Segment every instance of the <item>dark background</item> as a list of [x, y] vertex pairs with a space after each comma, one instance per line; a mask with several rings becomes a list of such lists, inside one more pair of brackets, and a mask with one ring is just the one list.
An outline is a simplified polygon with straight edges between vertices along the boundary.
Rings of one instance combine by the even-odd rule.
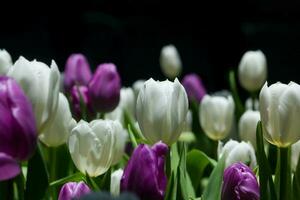
[[23, 8], [27, 3], [18, 2], [7, 7], [2, 7], [0, 14], [0, 48], [4, 48], [12, 55], [14, 62], [21, 54], [29, 59], [36, 59], [50, 64], [51, 58], [55, 60], [62, 72], [67, 56], [75, 52], [80, 52], [86, 55], [93, 69], [102, 62], [114, 62], [118, 67], [124, 85], [129, 86], [137, 79], [146, 79], [150, 77], [161, 80], [165, 79], [159, 68], [159, 57], [161, 46], [172, 43], [177, 47], [181, 56], [183, 64], [183, 75], [192, 72], [199, 73], [210, 93], [228, 87], [226, 78], [229, 68], [236, 68], [241, 57], [246, 50], [253, 50], [260, 49], [265, 53], [268, 63], [268, 81], [272, 83], [278, 81], [287, 82], [291, 80], [300, 83], [300, 40], [299, 1], [274, 1], [268, 0], [228, 1], [221, 3], [217, 1], [183, 1], [179, 2], [154, 0], [144, 1], [140, 0], [106, 1], [87, 0], [79, 3], [74, 1], [67, 4], [60, 2], [46, 1], [32, 5], [31, 9]]

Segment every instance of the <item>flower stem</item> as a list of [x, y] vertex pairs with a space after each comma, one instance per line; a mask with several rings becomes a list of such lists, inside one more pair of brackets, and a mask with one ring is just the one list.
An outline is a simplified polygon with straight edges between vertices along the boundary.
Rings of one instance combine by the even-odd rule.
[[291, 193], [291, 177], [290, 156], [290, 152], [288, 148], [279, 148], [278, 155], [276, 171], [276, 179], [275, 179], [278, 195], [279, 199], [290, 199]]

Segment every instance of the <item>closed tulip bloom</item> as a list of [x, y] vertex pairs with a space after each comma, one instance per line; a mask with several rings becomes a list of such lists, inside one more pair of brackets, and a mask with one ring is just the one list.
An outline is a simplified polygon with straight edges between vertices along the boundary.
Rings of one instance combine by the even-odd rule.
[[274, 83], [269, 88], [266, 82], [260, 93], [260, 109], [261, 119], [264, 130], [264, 138], [269, 142], [279, 147], [287, 147], [292, 144], [296, 142], [300, 139], [300, 123], [297, 121], [300, 117], [300, 87], [297, 83], [291, 82], [288, 85], [280, 83]]
[[262, 51], [258, 50], [259, 51], [249, 51], [244, 54], [239, 64], [238, 68], [238, 72], [239, 80], [241, 84], [242, 87], [251, 92], [253, 92], [259, 90], [262, 86], [266, 80], [267, 74], [267, 65], [266, 58]]
[[182, 85], [183, 85], [187, 93], [189, 100], [189, 101], [193, 101], [200, 102], [206, 93], [206, 90], [200, 78], [197, 74], [189, 74], [185, 76], [182, 81]]
[[53, 121], [48, 128], [44, 130], [44, 131], [39, 137], [40, 140], [45, 144], [50, 147], [56, 147], [65, 143], [66, 143], [68, 137], [72, 129], [76, 124], [72, 117], [68, 101], [64, 94], [60, 93], [59, 96], [59, 101], [57, 111], [55, 114], [54, 120]]
[[31, 103], [34, 111], [39, 134], [43, 132], [44, 129], [52, 123], [57, 108], [58, 102], [59, 91], [60, 75], [56, 64], [53, 60], [50, 69], [45, 63], [39, 62], [35, 60], [30, 62], [23, 57], [20, 57], [10, 69], [7, 75], [14, 78], [21, 86]]
[[[80, 86], [74, 85], [71, 90], [71, 101], [73, 109], [75, 115], [78, 119], [82, 118], [83, 110], [82, 106], [85, 106], [85, 112], [93, 113], [93, 110], [91, 105], [91, 101], [89, 96], [88, 87], [84, 86]], [[81, 107], [81, 103], [83, 104]]]
[[166, 77], [172, 79], [180, 75], [181, 71], [182, 65], [179, 53], [174, 45], [166, 45], [168, 46], [164, 46], [161, 50], [160, 59], [160, 64], [162, 71]]
[[86, 58], [83, 54], [74, 54], [70, 55], [67, 61], [65, 66], [64, 77], [64, 87], [65, 91], [70, 91], [74, 85], [82, 85], [87, 86], [92, 77], [92, 73], [88, 62]]
[[225, 155], [225, 165], [226, 167], [230, 165], [239, 161], [244, 163], [253, 169], [257, 164], [255, 153], [255, 151], [252, 145], [243, 141], [242, 142], [238, 142], [234, 140], [230, 140], [223, 146], [222, 142], [219, 143], [218, 152], [219, 158], [220, 158]]
[[300, 139], [298, 142], [294, 143], [291, 147], [291, 168], [293, 172], [295, 172], [297, 168], [298, 160], [299, 162], [300, 150]]
[[105, 120], [93, 120], [92, 122], [88, 123], [82, 120], [72, 129], [68, 142], [68, 145], [71, 156], [74, 163], [78, 170], [85, 174], [86, 173], [91, 177], [95, 177], [100, 175], [106, 172], [113, 163], [118, 161], [121, 157], [124, 151], [125, 145], [126, 144], [122, 144], [124, 131], [121, 124], [117, 121]]
[[111, 174], [110, 190], [111, 194], [115, 196], [118, 196], [120, 193], [120, 183], [123, 173], [123, 169], [119, 169], [115, 171]]
[[138, 95], [140, 90], [142, 89], [144, 84], [146, 80], [144, 80], [140, 79], [140, 80], [135, 81], [132, 86], [136, 99]]
[[226, 168], [224, 172], [222, 189], [221, 196], [221, 200], [259, 200], [260, 198], [259, 186], [255, 175], [249, 167], [242, 163], [238, 162], [233, 164], [227, 168]]
[[221, 140], [227, 137], [228, 136], [232, 126], [234, 115], [234, 103], [232, 98], [230, 94], [228, 97], [219, 96], [215, 96], [205, 95], [200, 104], [200, 108], [199, 113], [200, 123], [202, 128], [208, 137], [214, 140]]
[[11, 66], [12, 66], [12, 60], [10, 55], [5, 49], [1, 50], [0, 48], [0, 75], [6, 75], [6, 74]]
[[59, 195], [58, 200], [71, 200], [80, 198], [82, 196], [91, 192], [91, 189], [82, 181], [80, 182], [69, 182], [63, 185], [60, 191]]
[[115, 65], [111, 63], [107, 63], [99, 65], [96, 71], [89, 84], [89, 95], [91, 99], [91, 102], [95, 110], [99, 112], [109, 112], [115, 109], [117, 106], [119, 102], [120, 97], [121, 81]]
[[245, 103], [245, 109], [248, 110], [259, 110], [259, 101], [258, 99], [254, 99], [254, 101], [252, 98], [248, 98]]
[[244, 141], [250, 141], [254, 148], [256, 148], [256, 130], [257, 124], [260, 120], [260, 115], [259, 111], [247, 110], [241, 117], [239, 121], [239, 133], [240, 139]]
[[150, 147], [144, 144], [140, 144], [134, 151], [124, 170], [124, 172], [121, 181], [121, 191], [128, 191], [136, 193], [140, 198], [142, 200], [163, 200], [166, 188], [167, 180], [164, 170], [164, 166], [165, 156], [168, 150], [168, 146], [161, 142], [159, 142], [154, 145]]
[[159, 82], [161, 81], [154, 81], [152, 78], [146, 81], [138, 96], [136, 110], [137, 120], [141, 129], [143, 135], [147, 140], [153, 144], [156, 142], [160, 141], [160, 140], [169, 145], [173, 144], [178, 138], [181, 133], [183, 128], [185, 124], [186, 117], [188, 110], [188, 98], [183, 86], [179, 82], [176, 78], [174, 82], [167, 81], [169, 80]]
[[18, 175], [21, 171], [19, 163], [12, 157], [7, 154], [0, 152], [0, 181], [2, 181], [10, 179]]

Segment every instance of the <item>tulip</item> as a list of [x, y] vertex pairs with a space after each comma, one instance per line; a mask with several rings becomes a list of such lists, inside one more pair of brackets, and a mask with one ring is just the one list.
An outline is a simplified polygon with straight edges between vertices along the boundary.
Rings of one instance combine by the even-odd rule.
[[166, 45], [168, 46], [164, 46], [161, 50], [160, 59], [160, 64], [162, 71], [167, 78], [173, 79], [178, 76], [181, 72], [182, 65], [179, 53], [174, 45]]
[[228, 97], [219, 96], [215, 96], [205, 95], [200, 104], [199, 113], [200, 123], [202, 128], [208, 137], [214, 140], [221, 140], [228, 136], [232, 126], [234, 115], [234, 103], [232, 98], [230, 94]]
[[60, 74], [56, 64], [53, 60], [50, 69], [45, 63], [39, 62], [35, 60], [31, 62], [27, 60], [23, 57], [20, 57], [10, 69], [7, 75], [12, 77], [19, 83], [32, 104], [33, 110], [35, 114], [35, 117], [39, 134], [43, 132], [44, 129], [52, 123], [57, 108], [58, 102], [59, 90]]
[[70, 91], [74, 85], [80, 85], [87, 86], [92, 77], [92, 75], [89, 64], [86, 58], [83, 54], [74, 54], [70, 55], [67, 61], [65, 66], [64, 79], [64, 85], [65, 91]]
[[175, 142], [181, 133], [185, 123], [186, 117], [188, 110], [188, 98], [183, 86], [179, 82], [176, 78], [173, 83], [167, 80], [162, 82], [158, 81], [154, 81], [152, 78], [145, 82], [145, 83], [139, 94], [137, 101], [136, 110], [137, 120], [141, 129], [143, 135], [149, 142], [153, 144], [156, 142], [160, 141], [160, 140], [169, 145]]
[[294, 143], [291, 147], [291, 168], [293, 172], [295, 172], [297, 168], [298, 160], [299, 162], [300, 150], [300, 139], [298, 142]]
[[223, 182], [221, 196], [221, 200], [259, 200], [260, 198], [259, 186], [256, 178], [255, 175], [250, 168], [242, 163], [239, 162], [231, 165], [224, 171]]
[[252, 98], [248, 98], [245, 103], [245, 106], [246, 110], [259, 110], [259, 103], [258, 99], [254, 99], [254, 101]]
[[[85, 112], [93, 113], [93, 109], [92, 108], [88, 90], [88, 87], [84, 86], [80, 86], [74, 85], [71, 90], [71, 100], [73, 108], [74, 113], [76, 117], [76, 118], [80, 119], [84, 113]], [[85, 106], [85, 108], [81, 107], [84, 106]], [[81, 110], [84, 109], [86, 110]]]
[[296, 142], [300, 139], [300, 124], [298, 121], [300, 117], [300, 86], [294, 82], [290, 82], [288, 85], [280, 83], [272, 84], [269, 88], [266, 82], [262, 89], [260, 93], [260, 110], [262, 125], [264, 129], [263, 133], [266, 140], [271, 143], [279, 147], [287, 147]]
[[132, 86], [136, 99], [138, 95], [140, 90], [142, 89], [144, 84], [146, 80], [144, 80], [140, 79], [140, 80], [135, 81]]
[[89, 95], [91, 99], [91, 102], [95, 110], [101, 112], [109, 112], [115, 109], [119, 102], [120, 97], [121, 81], [115, 65], [111, 63], [105, 63], [107, 64], [103, 64], [99, 65], [96, 71], [89, 84]]
[[109, 168], [113, 164], [119, 161], [123, 154], [126, 140], [124, 134], [125, 134], [124, 130], [121, 125], [118, 121], [104, 120], [93, 120], [92, 122], [88, 123], [82, 120], [72, 129], [68, 142], [69, 150], [73, 161], [78, 170], [85, 174], [87, 173], [90, 177], [95, 177], [105, 173]]
[[126, 192], [122, 193], [119, 197], [114, 198], [110, 193], [106, 192], [94, 192], [83, 196], [78, 200], [140, 200], [134, 194]]
[[259, 50], [257, 51], [249, 51], [244, 54], [239, 64], [238, 69], [238, 74], [240, 83], [242, 87], [251, 92], [254, 92], [260, 89], [266, 80], [267, 74], [267, 67], [266, 58], [264, 54]]
[[32, 155], [35, 149], [37, 137], [35, 120], [34, 115], [31, 104], [19, 85], [18, 85], [16, 81], [11, 78], [3, 76], [0, 76], [0, 145], [0, 181], [3, 180], [9, 179], [19, 174], [20, 170], [19, 166], [17, 162], [19, 161], [26, 160]]
[[80, 183], [74, 182], [69, 182], [63, 185], [60, 191], [59, 195], [58, 200], [71, 200], [80, 198], [82, 196], [91, 192], [91, 189], [82, 181], [78, 182]]
[[9, 69], [12, 65], [12, 60], [10, 55], [5, 49], [1, 50], [0, 48], [0, 75], [5, 75], [8, 71]]
[[[113, 120], [118, 120], [123, 124], [125, 123], [124, 120], [124, 113], [125, 111], [130, 115], [133, 117], [135, 116], [135, 108], [136, 102], [134, 93], [132, 89], [130, 88], [122, 88], [121, 90], [120, 97], [120, 101], [117, 107], [111, 112], [106, 114], [105, 117], [105, 118]], [[128, 125], [126, 123], [125, 127]]]
[[223, 147], [222, 142], [219, 142], [218, 153], [220, 159], [223, 156], [225, 156], [225, 165], [226, 167], [234, 163], [239, 161], [244, 163], [248, 165], [253, 169], [257, 164], [256, 160], [255, 151], [252, 145], [243, 141], [241, 142], [240, 143], [234, 140], [229, 140]]
[[239, 121], [239, 135], [242, 141], [250, 141], [254, 148], [256, 148], [256, 130], [257, 124], [260, 120], [260, 115], [259, 111], [257, 111], [247, 110], [241, 117]]
[[53, 122], [52, 122], [48, 128], [44, 130], [44, 131], [39, 137], [40, 140], [45, 144], [50, 147], [56, 147], [66, 142], [71, 130], [76, 124], [72, 118], [72, 116], [70, 110], [68, 101], [64, 94], [60, 93], [59, 96], [59, 101], [57, 111], [55, 114]]
[[115, 171], [111, 174], [110, 190], [111, 194], [115, 196], [118, 196], [120, 192], [120, 183], [123, 173], [123, 169], [119, 169]]
[[189, 101], [193, 101], [200, 102], [206, 93], [206, 90], [200, 78], [197, 74], [189, 74], [185, 76], [182, 81], [182, 85], [183, 85], [187, 93], [189, 100]]
[[140, 144], [134, 151], [124, 170], [124, 172], [121, 181], [121, 191], [128, 191], [136, 193], [140, 198], [142, 200], [162, 200], [164, 197], [167, 182], [167, 178], [164, 171], [164, 161], [168, 148], [163, 142], [159, 142], [154, 145], [150, 147], [144, 144]]

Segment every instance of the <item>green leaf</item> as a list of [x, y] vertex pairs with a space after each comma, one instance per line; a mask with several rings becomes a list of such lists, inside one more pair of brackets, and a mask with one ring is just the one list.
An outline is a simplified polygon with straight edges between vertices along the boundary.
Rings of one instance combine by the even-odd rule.
[[208, 183], [203, 193], [202, 200], [220, 200], [221, 196], [221, 191], [223, 176], [225, 165], [225, 157], [223, 156], [218, 162], [211, 174], [209, 178]]
[[134, 133], [132, 131], [131, 126], [132, 125], [128, 124], [128, 131], [131, 142], [134, 148], [136, 148], [138, 146]]
[[187, 170], [191, 178], [192, 183], [195, 190], [197, 191], [197, 189], [200, 185], [202, 176], [203, 176], [204, 171], [208, 165], [216, 166], [216, 161], [208, 157], [206, 154], [199, 150], [195, 149], [192, 149], [187, 155]]
[[103, 190], [110, 191], [110, 187], [111, 175], [111, 170], [112, 172], [111, 166], [109, 169], [104, 175], [100, 176], [101, 180], [100, 185], [100, 189]]
[[259, 167], [259, 174], [260, 192], [260, 196], [261, 200], [274, 200], [278, 199], [276, 194], [270, 166], [269, 167], [269, 162], [267, 158], [264, 150], [263, 131], [262, 125], [260, 120], [257, 125], [256, 135], [257, 147], [257, 159]]
[[299, 156], [298, 162], [295, 173], [294, 172], [293, 183], [293, 187], [292, 185], [293, 193], [293, 200], [298, 200], [300, 196], [300, 158]]
[[25, 199], [36, 200], [34, 199], [39, 200], [43, 198], [46, 192], [48, 185], [48, 175], [46, 169], [45, 163], [42, 157], [41, 153], [40, 148], [37, 148], [34, 155], [33, 156], [28, 162], [28, 168], [26, 186], [25, 195]]
[[236, 108], [235, 111], [236, 109], [236, 114], [238, 119], [239, 121], [239, 119], [244, 112], [244, 107], [242, 103], [238, 94], [238, 91], [236, 81], [235, 74], [234, 70], [230, 70], [229, 75], [229, 84], [233, 99], [235, 103]]
[[50, 187], [59, 186], [64, 184], [68, 182], [74, 182], [85, 181], [85, 178], [83, 174], [79, 172], [75, 174], [73, 174], [71, 175], [60, 179], [52, 182], [50, 183]]
[[96, 182], [95, 181], [92, 177], [88, 177], [90, 176], [86, 173], [86, 181], [87, 183], [93, 191], [100, 191], [100, 189]]
[[171, 175], [168, 181], [167, 189], [166, 190], [166, 194], [164, 200], [176, 200], [177, 194], [177, 169], [174, 171], [172, 171]]

